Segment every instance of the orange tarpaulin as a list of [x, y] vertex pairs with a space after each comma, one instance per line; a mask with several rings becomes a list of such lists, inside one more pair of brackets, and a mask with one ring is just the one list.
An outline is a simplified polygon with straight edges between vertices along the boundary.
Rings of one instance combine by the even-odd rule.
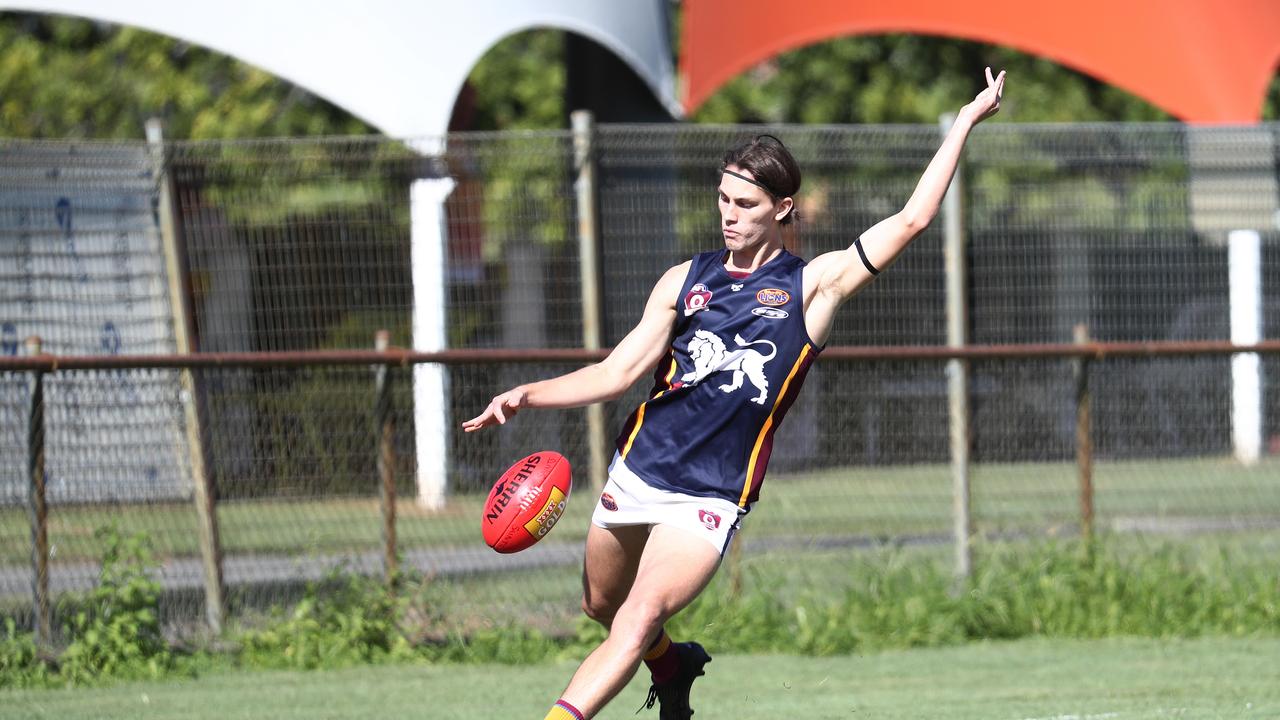
[[984, 0], [967, 4], [953, 0], [797, 0], [788, 4], [774, 0], [686, 0], [681, 63], [684, 108], [690, 112], [734, 76], [777, 54], [841, 36], [892, 33], [941, 35], [1006, 46], [1048, 58], [1133, 93], [1185, 121], [1201, 123], [1256, 123], [1260, 118], [1265, 93], [1280, 56], [1280, 0], [1073, 0], [1067, 3], [1036, 0]]

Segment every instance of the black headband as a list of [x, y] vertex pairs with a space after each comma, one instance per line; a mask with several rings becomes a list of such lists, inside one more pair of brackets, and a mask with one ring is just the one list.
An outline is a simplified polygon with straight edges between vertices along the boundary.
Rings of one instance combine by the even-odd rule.
[[775, 198], [780, 198], [779, 194], [773, 191], [772, 189], [758, 181], [746, 176], [727, 169], [723, 169], [722, 173], [730, 175], [756, 186], [764, 190]]

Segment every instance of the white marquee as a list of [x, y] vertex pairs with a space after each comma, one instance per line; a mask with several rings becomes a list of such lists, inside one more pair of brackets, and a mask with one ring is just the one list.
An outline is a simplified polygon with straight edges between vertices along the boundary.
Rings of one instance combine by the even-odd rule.
[[465, 2], [366, 0], [359, 2], [288, 0], [228, 0], [200, 3], [165, 0], [48, 0], [29, 2], [0, 0], [0, 10], [43, 12], [76, 16], [131, 25], [179, 38], [241, 59], [302, 87], [355, 114], [393, 138], [436, 137], [445, 132], [456, 97], [471, 69], [494, 44], [512, 33], [539, 27], [553, 27], [580, 34], [607, 48], [632, 67], [676, 118], [682, 115], [674, 90], [674, 73], [663, 0], [636, 1], [564, 0], [469, 0]]

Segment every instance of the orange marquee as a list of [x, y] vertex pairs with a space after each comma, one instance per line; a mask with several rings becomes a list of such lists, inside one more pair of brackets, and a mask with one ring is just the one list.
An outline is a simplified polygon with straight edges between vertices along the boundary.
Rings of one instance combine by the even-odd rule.
[[780, 53], [842, 36], [893, 33], [942, 35], [1007, 46], [1048, 58], [1129, 91], [1185, 121], [1199, 123], [1256, 123], [1260, 119], [1265, 93], [1280, 57], [1280, 0], [1074, 0], [1066, 3], [1047, 0], [983, 0], [971, 3], [941, 0], [799, 0], [785, 4], [776, 0], [686, 0], [680, 71], [684, 79], [683, 105], [690, 113], [732, 77]]

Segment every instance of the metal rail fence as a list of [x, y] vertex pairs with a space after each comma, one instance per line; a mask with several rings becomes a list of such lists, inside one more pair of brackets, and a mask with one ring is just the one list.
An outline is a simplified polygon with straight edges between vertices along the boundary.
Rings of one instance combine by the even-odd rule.
[[[714, 185], [719, 155], [733, 141], [767, 129], [786, 140], [805, 170], [798, 226], [787, 242], [802, 257], [845, 247], [855, 234], [901, 207], [942, 136], [935, 127], [795, 127], [601, 126], [579, 121], [576, 132], [453, 135], [445, 142], [375, 138], [193, 143], [0, 142], [0, 400], [0, 604], [27, 619], [32, 605], [32, 372], [43, 367], [43, 474], [52, 596], [93, 583], [99, 525], [148, 531], [162, 561], [174, 618], [288, 598], [287, 588], [342, 562], [376, 572], [385, 556], [379, 500], [387, 473], [394, 480], [399, 561], [436, 574], [441, 614], [479, 624], [500, 605], [562, 621], [577, 580], [573, 572], [536, 573], [537, 565], [574, 559], [590, 503], [579, 498], [553, 539], [519, 558], [498, 558], [477, 542], [479, 496], [508, 463], [536, 449], [557, 448], [573, 461], [581, 489], [599, 481], [602, 451], [646, 388], [593, 411], [541, 413], [494, 432], [465, 436], [457, 426], [506, 386], [563, 371], [629, 331], [661, 270], [717, 243]], [[749, 519], [743, 543], [768, 558], [887, 539], [952, 543], [954, 486], [970, 488], [972, 523], [983, 536], [1076, 531], [1080, 524], [1077, 394], [1080, 362], [1089, 358], [1095, 526], [1119, 531], [1224, 530], [1273, 543], [1280, 510], [1280, 382], [1267, 338], [1280, 337], [1276, 125], [1202, 130], [1177, 125], [995, 126], [975, 132], [944, 215], [886, 274], [842, 311], [828, 348], [779, 436], [762, 505]], [[393, 433], [386, 443], [374, 418], [374, 374], [387, 360]], [[376, 327], [389, 330], [389, 345], [427, 354], [334, 356], [370, 346]], [[28, 336], [39, 336], [58, 368], [22, 357]], [[308, 352], [308, 367], [270, 360], [273, 352]], [[217, 539], [223, 560], [212, 567], [199, 548]], [[1191, 342], [1192, 353], [1168, 355], [1145, 348]], [[519, 351], [485, 363], [467, 351]], [[477, 583], [501, 602], [476, 608]], [[1228, 358], [1229, 343], [1260, 349]], [[1025, 355], [1009, 351], [1012, 344], [1043, 345]]]
[[[25, 380], [17, 390], [27, 405], [25, 507], [0, 510], [0, 593], [11, 613], [29, 616], [47, 643], [56, 627], [54, 598], [90, 589], [97, 575], [96, 529], [105, 526], [146, 534], [163, 562], [160, 571], [171, 621], [203, 615], [219, 628], [227, 611], [287, 600], [303, 583], [319, 581], [336, 568], [393, 579], [400, 570], [439, 578], [437, 602], [452, 611], [437, 621], [448, 630], [500, 617], [556, 619], [564, 629], [573, 594], [580, 546], [595, 496], [580, 476], [570, 518], [554, 536], [519, 556], [500, 556], [483, 547], [477, 527], [483, 495], [458, 495], [445, 510], [423, 511], [414, 501], [413, 417], [404, 391], [416, 364], [431, 363], [465, 371], [497, 366], [564, 370], [603, 357], [601, 350], [460, 350], [428, 354], [384, 347], [371, 351], [349, 351], [117, 356], [48, 356], [0, 359], [0, 371]], [[1098, 422], [1118, 399], [1105, 382], [1118, 370], [1169, 362], [1195, 365], [1240, 355], [1280, 358], [1280, 340], [1245, 346], [1205, 341], [1177, 343], [1084, 343], [1075, 345], [830, 347], [817, 367], [826, 374], [905, 365], [923, 373], [955, 360], [1007, 374], [1062, 373], [1072, 376], [1053, 405], [1072, 414], [1074, 445], [1063, 449], [1072, 459], [979, 464], [961, 468], [922, 464], [893, 469], [857, 467], [777, 473], [768, 485], [764, 506], [750, 515], [740, 544], [753, 556], [860, 549], [887, 541], [969, 550], [969, 543], [1015, 537], [1074, 536], [1105, 532], [1157, 534], [1274, 535], [1280, 528], [1280, 458], [1245, 464], [1219, 457], [1131, 462], [1099, 461], [1095, 440], [1108, 433]], [[49, 467], [69, 465], [47, 451], [60, 423], [47, 415], [46, 379], [70, 376], [103, 391], [85, 394], [84, 404], [114, 406], [113, 384], [191, 372], [197, 387], [222, 387], [226, 378], [247, 378], [250, 385], [269, 388], [282, 382], [307, 389], [284, 399], [258, 392], [247, 398], [220, 393], [181, 399], [209, 409], [223, 403], [258, 402], [257, 421], [204, 436], [213, 452], [246, 451], [269, 483], [177, 500], [143, 504], [107, 494], [70, 503], [50, 502]], [[559, 567], [533, 598], [523, 593], [529, 575], [548, 565]], [[148, 456], [160, 449], [130, 445], [127, 427], [120, 429], [121, 456]], [[557, 445], [574, 462], [588, 453], [580, 432], [576, 441]], [[820, 430], [816, 443], [840, 443], [846, 430], [838, 425]], [[466, 587], [496, 585], [480, 604]], [[952, 483], [956, 470], [973, 473], [973, 482], [960, 487]], [[135, 418], [148, 412], [140, 403], [128, 409]], [[729, 561], [733, 573], [743, 561], [740, 552]], [[93, 467], [74, 468], [92, 482]], [[866, 395], [857, 404], [893, 399]], [[116, 427], [118, 415], [101, 423]], [[910, 443], [910, 435], [888, 439]]]

